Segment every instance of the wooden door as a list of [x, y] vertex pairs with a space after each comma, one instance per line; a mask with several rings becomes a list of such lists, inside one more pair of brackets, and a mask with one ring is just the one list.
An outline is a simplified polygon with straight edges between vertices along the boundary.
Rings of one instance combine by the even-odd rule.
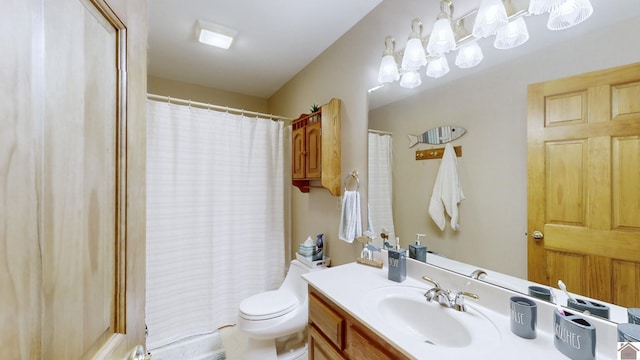
[[320, 178], [322, 174], [322, 147], [321, 124], [320, 120], [309, 124], [305, 128], [305, 135], [306, 153], [305, 160], [306, 164], [305, 171], [305, 177], [310, 179], [313, 178]]
[[528, 89], [528, 272], [530, 280], [557, 287], [557, 279], [563, 279], [570, 291], [624, 306], [640, 307], [640, 63], [532, 85]]
[[292, 151], [292, 179], [305, 179], [305, 127], [296, 127], [292, 132], [292, 142], [293, 146]]
[[144, 344], [145, 141], [146, 1], [56, 0], [16, 0], [1, 2], [0, 13], [9, 14], [0, 24], [3, 53], [0, 64], [0, 174], [0, 359], [54, 359], [123, 358], [137, 344]]

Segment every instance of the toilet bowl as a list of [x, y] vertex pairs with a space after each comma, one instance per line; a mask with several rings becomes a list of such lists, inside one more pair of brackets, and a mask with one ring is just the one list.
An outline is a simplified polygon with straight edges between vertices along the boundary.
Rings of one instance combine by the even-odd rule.
[[[297, 260], [292, 260], [288, 272], [281, 286], [276, 290], [256, 294], [243, 300], [239, 307], [238, 329], [247, 335], [249, 342], [245, 359], [290, 359], [300, 355], [292, 351], [279, 355], [276, 350], [276, 340], [281, 342], [289, 338], [300, 338], [300, 333], [305, 330], [308, 319], [308, 299], [307, 284], [300, 275], [323, 268], [319, 267], [313, 269]], [[306, 346], [304, 346], [298, 351], [302, 352], [306, 351]]]

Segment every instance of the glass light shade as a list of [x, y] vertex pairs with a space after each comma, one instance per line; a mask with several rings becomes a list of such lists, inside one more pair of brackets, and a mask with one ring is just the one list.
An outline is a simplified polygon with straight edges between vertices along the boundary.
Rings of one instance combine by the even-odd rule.
[[529, 6], [528, 8], [528, 12], [533, 15], [539, 15], [543, 13], [547, 13], [551, 11], [560, 5], [565, 0], [530, 0]]
[[446, 53], [455, 48], [455, 37], [452, 29], [451, 22], [447, 17], [443, 19], [440, 19], [435, 22], [427, 46], [427, 52], [431, 55], [438, 55]]
[[405, 70], [418, 70], [422, 66], [426, 65], [426, 55], [421, 39], [413, 37], [415, 38], [410, 38], [406, 46], [402, 60], [401, 67]]
[[406, 71], [402, 76], [400, 80], [400, 86], [404, 88], [414, 88], [421, 85], [421, 77], [418, 71]]
[[529, 35], [526, 23], [523, 17], [519, 17], [508, 24], [498, 29], [494, 43], [494, 47], [498, 49], [509, 49], [514, 48], [523, 44], [529, 39]]
[[382, 58], [379, 70], [378, 81], [380, 83], [388, 83], [396, 81], [400, 78], [398, 68], [393, 55], [386, 55], [382, 57]]
[[481, 49], [478, 44], [474, 41], [463, 46], [459, 49], [456, 57], [455, 64], [460, 68], [469, 68], [477, 66], [483, 59], [483, 54]]
[[449, 66], [446, 57], [443, 55], [436, 58], [438, 59], [433, 60], [428, 63], [427, 68], [426, 75], [434, 78], [438, 78], [445, 75], [449, 72]]
[[569, 28], [582, 22], [591, 16], [593, 12], [593, 8], [589, 0], [566, 0], [564, 3], [552, 10], [549, 16], [547, 27], [551, 30], [561, 30]]
[[472, 32], [474, 37], [479, 38], [487, 37], [495, 34], [498, 28], [508, 23], [508, 18], [505, 7], [501, 0], [483, 0], [478, 11]]

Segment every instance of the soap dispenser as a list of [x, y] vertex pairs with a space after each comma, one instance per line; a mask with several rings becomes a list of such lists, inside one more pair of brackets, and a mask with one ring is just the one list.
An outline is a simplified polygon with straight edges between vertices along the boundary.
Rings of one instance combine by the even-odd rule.
[[400, 282], [404, 281], [406, 278], [406, 251], [400, 248], [399, 239], [400, 238], [396, 237], [396, 244], [394, 248], [388, 250], [388, 279], [393, 281]]
[[410, 244], [409, 247], [409, 257], [416, 260], [427, 263], [426, 262], [426, 257], [427, 249], [426, 245], [422, 245], [420, 242], [420, 237], [424, 237], [427, 235], [425, 234], [417, 233], [416, 236], [416, 240], [415, 244]]

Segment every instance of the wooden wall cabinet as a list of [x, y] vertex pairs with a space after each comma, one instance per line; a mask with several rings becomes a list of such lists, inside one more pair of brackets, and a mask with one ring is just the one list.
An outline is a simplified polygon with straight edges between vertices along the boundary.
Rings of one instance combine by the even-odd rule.
[[345, 359], [358, 360], [409, 359], [408, 357], [388, 343], [363, 324], [348, 314], [327, 298], [311, 287], [309, 287], [309, 348], [308, 352], [309, 360], [341, 360]]
[[[338, 197], [341, 193], [341, 166], [340, 162], [341, 156], [341, 139], [340, 120], [341, 100], [334, 98], [328, 103], [322, 106], [320, 110], [311, 114], [303, 114], [297, 119], [292, 122], [292, 183], [304, 193], [309, 192], [310, 188], [326, 188], [333, 195]], [[320, 185], [313, 185], [318, 181]]]

